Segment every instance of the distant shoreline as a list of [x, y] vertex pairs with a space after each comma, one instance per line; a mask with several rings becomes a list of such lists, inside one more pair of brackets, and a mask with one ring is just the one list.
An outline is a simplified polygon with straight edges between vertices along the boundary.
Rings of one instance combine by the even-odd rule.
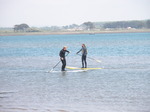
[[79, 34], [87, 34], [91, 35], [98, 34], [113, 33], [141, 33], [150, 32], [150, 29], [136, 29], [132, 30], [110, 30], [96, 31], [67, 31], [53, 32], [0, 32], [0, 36], [16, 36], [31, 35], [67, 35], [67, 34], [69, 35], [74, 34], [72, 35]]

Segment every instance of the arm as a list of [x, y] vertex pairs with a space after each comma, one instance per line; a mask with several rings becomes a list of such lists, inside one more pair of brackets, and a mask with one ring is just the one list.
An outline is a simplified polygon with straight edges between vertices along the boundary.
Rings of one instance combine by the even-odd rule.
[[70, 53], [67, 49], [66, 52]]
[[77, 54], [83, 50], [81, 49], [75, 54]]
[[59, 54], [61, 60], [63, 60], [63, 51], [61, 50]]

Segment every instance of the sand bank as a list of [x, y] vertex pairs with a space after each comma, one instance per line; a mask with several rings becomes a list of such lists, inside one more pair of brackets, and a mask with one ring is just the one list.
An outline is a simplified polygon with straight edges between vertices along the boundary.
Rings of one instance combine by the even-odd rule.
[[139, 30], [135, 29], [137, 30], [109, 30], [95, 31], [73, 31], [69, 32], [71, 31], [67, 31], [53, 32], [0, 32], [0, 36], [12, 36], [27, 35], [59, 35], [74, 34], [90, 34], [91, 35], [105, 33], [140, 33], [144, 32], [142, 33], [146, 32], [150, 32], [150, 29], [137, 29]]

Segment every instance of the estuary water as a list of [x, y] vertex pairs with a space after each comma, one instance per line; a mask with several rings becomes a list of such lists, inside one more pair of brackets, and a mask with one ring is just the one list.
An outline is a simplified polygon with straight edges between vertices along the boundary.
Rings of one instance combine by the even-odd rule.
[[[96, 34], [88, 35], [90, 34], [68, 35], [53, 35], [19, 36], [0, 36], [0, 112], [150, 112], [150, 33], [113, 33], [111, 34]], [[94, 60], [87, 58], [88, 67], [92, 68], [104, 68], [99, 70], [89, 70], [82, 72], [73, 72], [72, 70], [66, 69], [69, 72], [61, 72], [61, 62], [54, 68], [53, 72], [49, 72], [59, 61], [59, 53], [63, 46], [68, 46], [68, 50], [72, 52], [66, 57], [67, 62], [67, 66], [81, 67], [81, 57], [75, 53], [80, 50], [83, 42], [86, 45], [88, 50], [88, 57], [102, 61], [99, 63]]]

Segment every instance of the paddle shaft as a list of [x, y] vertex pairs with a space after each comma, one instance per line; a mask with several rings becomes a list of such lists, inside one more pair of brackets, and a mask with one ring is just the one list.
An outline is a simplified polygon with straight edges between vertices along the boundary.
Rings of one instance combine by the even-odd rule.
[[[86, 57], [93, 60], [94, 60], [98, 62], [102, 62], [101, 61], [90, 57]], [[79, 54], [78, 54], [76, 55], [83, 56]]]

